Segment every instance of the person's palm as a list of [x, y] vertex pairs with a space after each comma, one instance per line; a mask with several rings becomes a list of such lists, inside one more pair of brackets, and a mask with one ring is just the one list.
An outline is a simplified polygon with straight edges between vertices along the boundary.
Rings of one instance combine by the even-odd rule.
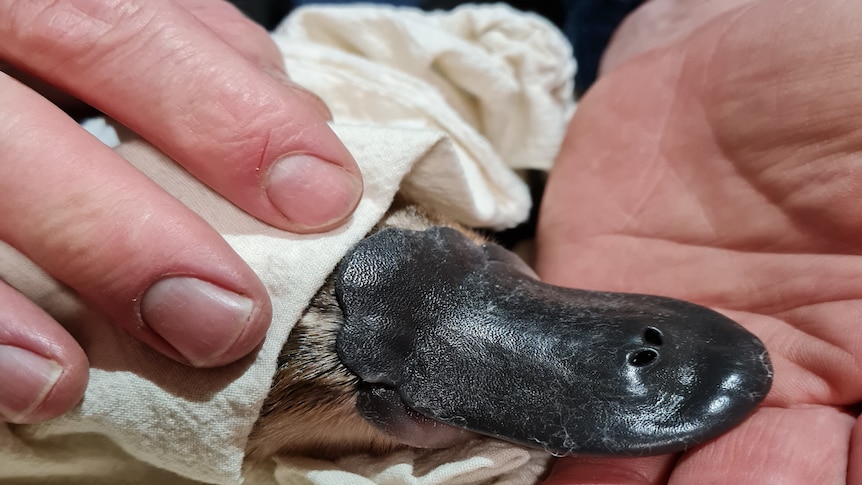
[[740, 427], [679, 457], [611, 460], [575, 458], [560, 460], [548, 483], [740, 483], [821, 484], [862, 482], [862, 425], [857, 418], [862, 395], [862, 102], [860, 49], [862, 5], [857, 2], [779, 2], [764, 0], [716, 19], [686, 38], [636, 58], [605, 75], [583, 100], [548, 186], [539, 224], [538, 273], [549, 282], [574, 287], [660, 294], [685, 299], [718, 309], [748, 328], [767, 344], [775, 369], [774, 387], [761, 408]]

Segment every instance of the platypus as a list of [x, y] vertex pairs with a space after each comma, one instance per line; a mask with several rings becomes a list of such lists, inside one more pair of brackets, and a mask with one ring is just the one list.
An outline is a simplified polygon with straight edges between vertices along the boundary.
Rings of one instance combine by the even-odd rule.
[[519, 257], [470, 229], [425, 212], [412, 204], [400, 203], [344, 257], [297, 323], [282, 351], [272, 388], [249, 440], [247, 455], [254, 460], [281, 454], [331, 458], [351, 453], [382, 453], [398, 447], [443, 448], [483, 435], [547, 451], [555, 455], [600, 455], [643, 456], [681, 451], [720, 435], [743, 421], [765, 397], [772, 383], [772, 367], [762, 342], [722, 314], [692, 303], [664, 297], [562, 288], [543, 283]]

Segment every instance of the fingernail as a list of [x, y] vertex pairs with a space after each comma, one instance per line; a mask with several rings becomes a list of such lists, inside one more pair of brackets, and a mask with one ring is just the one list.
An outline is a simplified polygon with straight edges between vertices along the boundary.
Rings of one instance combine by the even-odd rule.
[[199, 279], [188, 277], [170, 277], [154, 283], [145, 293], [141, 301], [141, 311], [144, 322], [170, 344], [193, 365], [201, 367], [210, 366], [234, 346], [249, 322], [254, 306], [251, 299]]
[[293, 222], [298, 230], [309, 230], [326, 228], [347, 218], [357, 205], [362, 193], [362, 183], [360, 179], [339, 166], [306, 154], [296, 154], [285, 157], [274, 164], [270, 171], [267, 193], [274, 206]]
[[59, 364], [27, 350], [12, 346], [0, 345], [0, 383], [0, 417], [5, 421], [16, 423], [24, 423], [27, 419], [42, 403], [61, 376], [63, 369]]

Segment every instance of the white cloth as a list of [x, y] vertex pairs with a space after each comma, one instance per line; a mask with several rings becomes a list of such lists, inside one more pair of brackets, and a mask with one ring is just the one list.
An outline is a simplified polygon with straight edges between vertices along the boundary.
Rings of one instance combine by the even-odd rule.
[[450, 13], [423, 14], [417, 10], [375, 6], [305, 8], [297, 11], [272, 35], [283, 51], [291, 79], [319, 94], [334, 112], [334, 129], [360, 164], [367, 190], [349, 224], [324, 235], [298, 236], [271, 228], [233, 207], [144, 142], [133, 140], [120, 145], [118, 152], [211, 223], [259, 275], [273, 298], [274, 321], [260, 352], [231, 366], [209, 370], [191, 369], [166, 359], [103, 320], [68, 290], [9, 248], [0, 245], [0, 276], [49, 311], [75, 335], [91, 358], [91, 381], [81, 404], [64, 416], [42, 425], [0, 425], [0, 482], [9, 483], [29, 478], [64, 477], [63, 483], [165, 483], [262, 484], [397, 484], [478, 483], [493, 479], [505, 483], [530, 483], [543, 469], [547, 456], [492, 440], [481, 440], [451, 451], [402, 451], [376, 460], [349, 456], [335, 463], [283, 458], [259, 467], [243, 467], [243, 448], [274, 374], [277, 354], [305, 306], [343, 254], [381, 218], [399, 188], [411, 197], [468, 225], [506, 227], [522, 221], [530, 207], [528, 192], [511, 168], [550, 168], [574, 105], [571, 97], [574, 66], [568, 44], [547, 21], [500, 6], [460, 8]]

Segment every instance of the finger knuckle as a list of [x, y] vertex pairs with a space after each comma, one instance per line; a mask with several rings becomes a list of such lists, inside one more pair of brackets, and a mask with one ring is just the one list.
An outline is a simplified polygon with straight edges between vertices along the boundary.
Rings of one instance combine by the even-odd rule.
[[97, 0], [9, 0], [5, 10], [8, 14], [0, 23], [0, 52], [9, 59], [18, 59], [29, 65], [46, 59], [74, 59], [77, 63], [83, 58], [99, 59], [108, 52], [107, 46], [115, 47], [139, 33], [142, 27], [150, 22], [146, 11], [139, 1]]

